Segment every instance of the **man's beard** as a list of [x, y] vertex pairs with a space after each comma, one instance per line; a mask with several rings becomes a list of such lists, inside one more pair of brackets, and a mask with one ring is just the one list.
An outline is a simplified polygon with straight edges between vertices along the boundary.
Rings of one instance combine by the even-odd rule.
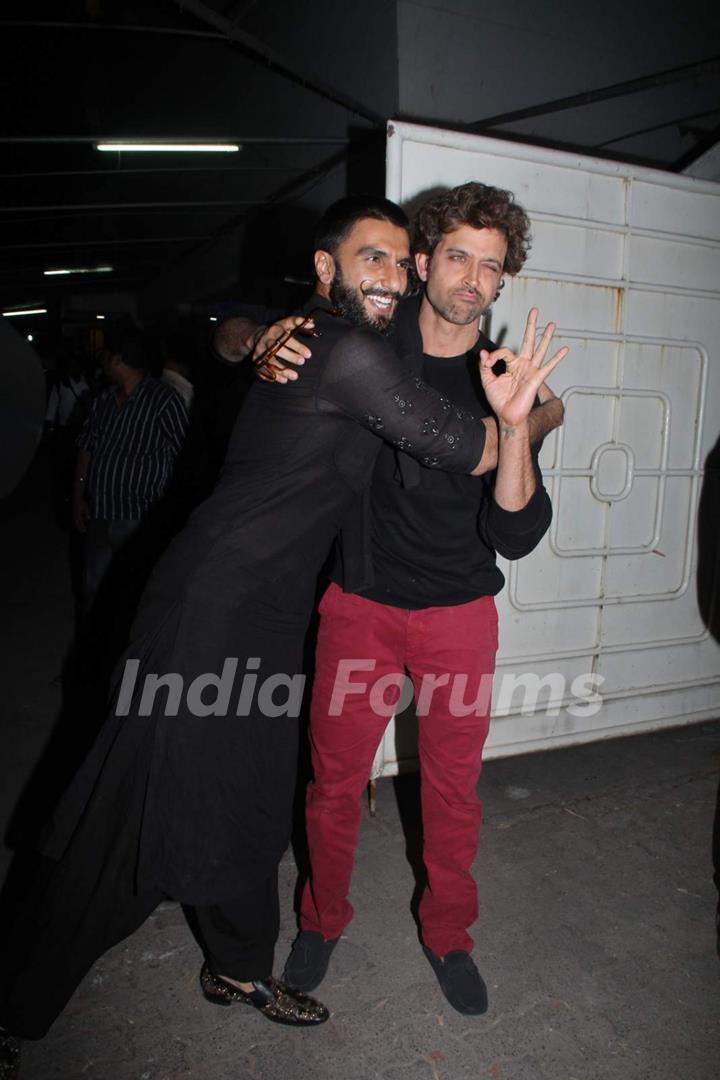
[[398, 301], [402, 298], [401, 294], [376, 286], [354, 288], [347, 285], [343, 277], [340, 267], [336, 265], [335, 277], [330, 287], [330, 299], [334, 307], [348, 320], [359, 326], [369, 326], [383, 334], [389, 333], [392, 328], [397, 307], [391, 310], [386, 317], [379, 313], [375, 317], [367, 310], [363, 302], [363, 297], [375, 295], [386, 297]]
[[482, 318], [489, 313], [493, 305], [497, 301], [506, 282], [500, 282], [494, 296], [489, 301], [476, 290], [477, 300], [477, 305], [461, 304], [455, 301], [451, 297], [446, 300], [436, 297], [431, 277], [429, 276], [425, 286], [426, 297], [433, 308], [445, 321], [454, 325], [468, 325], [472, 323], [479, 323]]
[[483, 298], [478, 294], [477, 305], [456, 303], [451, 298], [445, 301], [432, 296], [432, 290], [426, 286], [426, 294], [429, 302], [436, 312], [448, 323], [461, 326], [479, 322], [482, 317], [490, 310], [492, 303], [485, 303]]

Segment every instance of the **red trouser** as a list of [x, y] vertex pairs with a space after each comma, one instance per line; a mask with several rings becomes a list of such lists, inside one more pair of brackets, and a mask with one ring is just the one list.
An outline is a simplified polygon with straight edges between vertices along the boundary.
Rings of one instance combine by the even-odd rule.
[[482, 809], [476, 790], [489, 722], [491, 683], [497, 645], [497, 616], [493, 598], [485, 597], [462, 605], [411, 610], [392, 607], [344, 592], [333, 583], [322, 599], [310, 728], [314, 781], [308, 788], [306, 812], [312, 876], [301, 897], [300, 928], [321, 933], [326, 940], [338, 937], [354, 915], [348, 897], [361, 813], [360, 798], [367, 783], [375, 754], [399, 692], [400, 675], [406, 667], [414, 683], [418, 723], [424, 860], [428, 882], [419, 907], [424, 943], [440, 957], [455, 949], [472, 950], [473, 942], [466, 930], [478, 915], [477, 890], [470, 871], [477, 849]]

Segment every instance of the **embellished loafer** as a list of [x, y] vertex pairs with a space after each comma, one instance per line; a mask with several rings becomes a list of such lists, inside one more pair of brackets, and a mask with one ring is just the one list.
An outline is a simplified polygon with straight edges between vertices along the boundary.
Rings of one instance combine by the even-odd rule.
[[266, 979], [253, 981], [254, 991], [246, 992], [217, 976], [204, 963], [200, 976], [200, 984], [205, 998], [214, 1004], [228, 1006], [235, 1002], [252, 1006], [273, 1022], [294, 1026], [315, 1026], [325, 1022], [329, 1017], [329, 1010], [318, 1001], [289, 987], [271, 976]]
[[20, 1062], [20, 1040], [11, 1035], [4, 1029], [0, 1027], [0, 1080], [15, 1080], [19, 1076]]
[[488, 1010], [488, 999], [486, 986], [473, 960], [468, 952], [460, 950], [451, 951], [442, 959], [424, 945], [423, 950], [437, 977], [441, 988], [448, 1002], [459, 1012], [465, 1015], [480, 1015]]
[[288, 986], [307, 992], [313, 990], [321, 983], [327, 971], [330, 958], [339, 938], [325, 940], [320, 933], [312, 931], [300, 931], [295, 940], [285, 966], [283, 977]]

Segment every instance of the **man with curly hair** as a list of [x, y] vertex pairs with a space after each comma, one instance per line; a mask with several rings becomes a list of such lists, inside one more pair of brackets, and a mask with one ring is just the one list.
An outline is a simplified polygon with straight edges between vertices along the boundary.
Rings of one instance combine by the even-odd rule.
[[[487, 418], [486, 454], [496, 454], [497, 469], [482, 478], [455, 476], [421, 467], [398, 446], [385, 446], [378, 457], [368, 500], [345, 525], [331, 583], [322, 600], [310, 726], [313, 778], [307, 793], [306, 812], [311, 871], [302, 895], [299, 933], [284, 971], [288, 983], [305, 992], [317, 986], [325, 975], [333, 949], [354, 914], [348, 896], [361, 814], [360, 802], [377, 748], [408, 673], [414, 685], [420, 765], [424, 864], [428, 880], [419, 907], [424, 951], [450, 1004], [465, 1015], [487, 1011], [487, 988], [470, 955], [474, 943], [467, 930], [478, 916], [477, 889], [471, 873], [481, 825], [481, 805], [476, 792], [489, 720], [491, 682], [497, 645], [497, 617], [494, 598], [505, 582], [495, 557], [520, 558], [535, 548], [550, 524], [551, 510], [538, 467], [536, 442], [562, 421], [562, 403], [544, 386], [542, 404], [518, 427], [496, 425], [478, 377], [478, 355], [513, 364], [513, 353], [494, 346], [479, 330], [480, 317], [498, 297], [506, 276], [519, 273], [530, 247], [529, 217], [509, 192], [472, 181], [427, 201], [416, 214], [414, 248], [422, 294], [401, 303], [390, 341], [405, 359], [416, 364], [417, 377], [473, 413]], [[298, 375], [280, 361], [303, 363], [311, 351], [292, 341], [275, 356], [274, 373], [282, 382]], [[531, 355], [535, 345], [537, 310], [531, 310], [520, 354]]]

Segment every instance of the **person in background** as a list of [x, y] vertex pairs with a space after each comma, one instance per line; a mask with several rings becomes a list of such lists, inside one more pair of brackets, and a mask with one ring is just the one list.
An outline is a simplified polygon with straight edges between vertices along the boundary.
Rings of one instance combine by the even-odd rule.
[[176, 460], [181, 450], [188, 426], [188, 413], [182, 399], [164, 383], [148, 374], [149, 364], [140, 332], [129, 323], [107, 329], [103, 367], [111, 387], [94, 400], [79, 438], [73, 492], [73, 516], [75, 527], [85, 535], [83, 606], [86, 613], [91, 609], [113, 559], [139, 528], [151, 509], [160, 501], [171, 483]]

